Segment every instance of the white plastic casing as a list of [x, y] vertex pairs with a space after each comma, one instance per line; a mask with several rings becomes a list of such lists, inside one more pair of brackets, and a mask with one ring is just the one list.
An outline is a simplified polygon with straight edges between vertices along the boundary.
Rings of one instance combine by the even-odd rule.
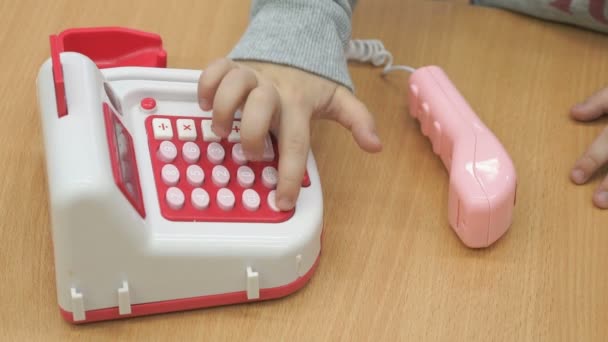
[[[40, 69], [37, 84], [45, 147], [58, 300], [62, 311], [72, 313], [72, 321], [87, 321], [91, 310], [115, 308], [122, 314], [129, 314], [133, 305], [239, 292], [246, 292], [253, 301], [261, 289], [272, 289], [295, 282], [312, 269], [320, 254], [323, 211], [322, 191], [314, 158], [310, 152], [306, 167], [312, 185], [301, 190], [293, 217], [283, 223], [174, 222], [161, 217], [144, 121], [151, 114], [139, 108], [142, 97], [154, 97], [157, 102], [157, 113], [180, 116], [189, 115], [210, 117], [212, 113], [200, 111], [197, 101], [197, 83], [201, 71], [189, 70], [134, 67], [100, 69], [86, 56], [71, 51], [60, 54], [64, 76], [68, 115], [58, 118], [51, 60], [47, 60]], [[111, 102], [125, 127], [132, 135], [146, 215], [142, 218], [114, 182], [102, 107], [104, 102]], [[113, 100], [109, 101], [106, 89], [111, 89]]]

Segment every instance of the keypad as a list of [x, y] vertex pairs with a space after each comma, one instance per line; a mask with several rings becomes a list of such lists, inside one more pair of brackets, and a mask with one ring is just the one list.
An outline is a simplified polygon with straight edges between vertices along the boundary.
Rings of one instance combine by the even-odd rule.
[[[261, 161], [251, 162], [245, 158], [240, 137], [240, 120], [235, 120], [230, 135], [224, 140], [212, 132], [211, 125], [211, 118], [165, 115], [155, 115], [149, 117], [146, 122], [148, 141], [161, 213], [165, 218], [174, 221], [190, 221], [255, 222], [282, 222], [292, 216], [295, 209], [287, 212], [281, 211], [276, 206], [276, 189], [278, 178], [278, 148], [276, 140], [270, 134], [266, 137], [264, 152]], [[305, 187], [311, 185], [307, 173], [301, 185]]]

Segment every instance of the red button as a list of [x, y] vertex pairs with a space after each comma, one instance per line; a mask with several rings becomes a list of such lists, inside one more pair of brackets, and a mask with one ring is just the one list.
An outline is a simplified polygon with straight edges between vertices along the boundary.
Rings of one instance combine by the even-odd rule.
[[156, 101], [152, 98], [144, 98], [141, 102], [140, 104], [143, 110], [152, 110], [156, 108]]

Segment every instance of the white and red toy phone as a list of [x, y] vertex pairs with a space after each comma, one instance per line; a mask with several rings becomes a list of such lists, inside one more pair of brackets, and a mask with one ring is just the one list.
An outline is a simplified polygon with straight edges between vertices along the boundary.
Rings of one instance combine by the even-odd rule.
[[320, 255], [323, 218], [323, 203], [321, 186], [312, 152], [307, 160], [307, 171], [295, 209], [288, 212], [277, 211], [274, 201], [278, 156], [277, 141], [269, 134], [263, 162], [247, 162], [239, 142], [239, 112], [235, 117], [232, 134], [222, 141], [210, 131], [211, 113], [200, 110], [197, 99], [197, 84], [201, 71], [166, 68], [166, 56], [160, 36], [123, 28], [69, 29], [51, 37], [51, 57], [40, 68], [37, 84], [45, 146], [58, 301], [63, 317], [70, 322], [81, 323], [284, 297], [304, 286], [313, 274]]

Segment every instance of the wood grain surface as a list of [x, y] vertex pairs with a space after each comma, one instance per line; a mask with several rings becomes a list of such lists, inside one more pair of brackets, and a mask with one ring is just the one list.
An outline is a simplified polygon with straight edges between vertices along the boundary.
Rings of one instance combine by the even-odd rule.
[[509, 341], [605, 341], [608, 337], [608, 212], [594, 208], [590, 199], [601, 177], [584, 186], [575, 186], [568, 180], [568, 170], [608, 121], [580, 125], [568, 118], [568, 108], [608, 83], [608, 40], [606, 36], [495, 9], [472, 7], [464, 1], [362, 0], [355, 12], [353, 38], [381, 38], [398, 63], [416, 66], [434, 64], [442, 66], [485, 123], [496, 133], [514, 160], [520, 181], [515, 221], [508, 234], [490, 249], [469, 250], [460, 243], [447, 222], [447, 173], [407, 111], [405, 72], [382, 78], [378, 67], [351, 64], [357, 94], [375, 115], [385, 150], [373, 156], [359, 150], [348, 132], [330, 122], [314, 122], [312, 145], [323, 183], [325, 206], [324, 249], [318, 270], [306, 287], [288, 298], [252, 305], [239, 305], [80, 326], [67, 325], [58, 314], [42, 141], [35, 80], [40, 65], [49, 56], [48, 35], [71, 27], [121, 25], [161, 34], [168, 52], [170, 67], [202, 69], [211, 61], [228, 53], [247, 26], [249, 2], [244, 0], [216, 1], [68, 1], [4, 0], [0, 2], [0, 70], [0, 162], [0, 206], [2, 213], [0, 228], [0, 339], [10, 341], [67, 340], [238, 340]]

